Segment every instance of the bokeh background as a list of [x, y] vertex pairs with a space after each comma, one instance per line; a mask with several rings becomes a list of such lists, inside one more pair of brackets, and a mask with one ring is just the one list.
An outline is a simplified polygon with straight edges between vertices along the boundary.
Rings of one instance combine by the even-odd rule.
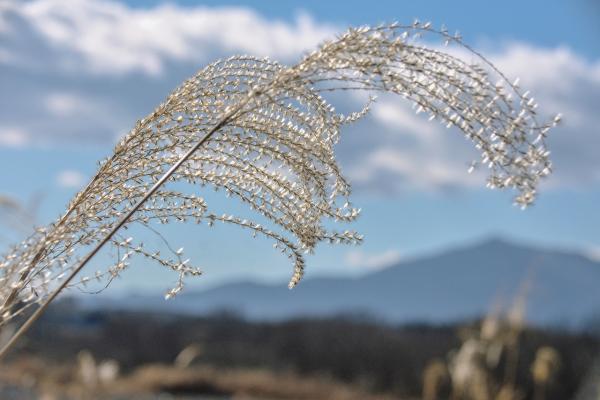
[[[368, 2], [360, 1], [201, 1], [1, 0], [0, 5], [0, 195], [4, 197], [0, 246], [7, 246], [26, 235], [35, 225], [50, 223], [93, 174], [99, 160], [109, 155], [116, 141], [166, 97], [178, 84], [214, 59], [240, 53], [269, 57], [290, 64], [324, 40], [352, 26], [398, 21], [409, 25], [415, 18], [460, 31], [465, 40], [535, 96], [544, 119], [561, 112], [564, 122], [552, 132], [548, 142], [554, 162], [554, 173], [542, 184], [538, 201], [525, 212], [512, 205], [512, 193], [485, 189], [485, 171], [466, 172], [477, 153], [459, 132], [425, 120], [400, 99], [381, 96], [365, 119], [344, 131], [337, 151], [343, 170], [354, 186], [354, 203], [363, 209], [361, 219], [351, 226], [367, 237], [360, 248], [321, 245], [308, 259], [305, 282], [292, 292], [285, 287], [292, 266], [264, 240], [253, 239], [244, 232], [220, 227], [210, 230], [192, 225], [166, 227], [163, 233], [206, 271], [203, 276], [189, 281], [183, 296], [165, 304], [162, 296], [178, 277], [140, 260], [100, 295], [88, 295], [74, 290], [32, 336], [22, 350], [81, 368], [97, 363], [89, 357], [118, 359], [122, 372], [148, 362], [170, 362], [185, 346], [198, 342], [209, 365], [277, 368], [349, 382], [372, 394], [423, 396], [423, 375], [430, 360], [436, 358], [451, 376], [447, 353], [483, 333], [480, 317], [512, 321], [501, 341], [507, 350], [528, 325], [537, 330], [529, 337], [518, 374], [523, 396], [574, 397], [589, 380], [598, 345], [594, 335], [600, 302], [597, 288], [600, 278], [600, 113], [600, 6], [595, 0], [478, 2], [474, 1]], [[576, 362], [561, 354], [566, 387], [536, 391], [530, 368], [542, 346], [572, 354]], [[128, 332], [163, 332], [160, 339], [108, 346], [124, 328]], [[343, 110], [360, 110], [364, 96], [349, 96], [332, 99]], [[332, 356], [330, 331], [356, 333]], [[242, 207], [211, 193], [206, 198], [226, 209]], [[140, 317], [140, 313], [159, 313], [162, 317], [184, 314], [179, 321]], [[221, 395], [234, 392], [210, 371], [201, 378], [228, 388]], [[351, 359], [353, 345], [373, 358]], [[378, 349], [366, 344], [373, 335], [385, 338]], [[351, 365], [353, 373], [326, 366], [337, 363]], [[243, 332], [229, 343], [219, 332]], [[48, 342], [58, 344], [61, 351], [46, 354]], [[239, 379], [255, 382], [272, 378], [251, 375]], [[7, 207], [13, 202], [26, 212], [17, 215]], [[420, 349], [418, 357], [409, 358], [411, 346]], [[503, 365], [519, 355], [508, 352]], [[297, 357], [311, 349], [309, 361]], [[249, 356], [235, 346], [256, 351]], [[145, 371], [164, 377], [167, 371]]]

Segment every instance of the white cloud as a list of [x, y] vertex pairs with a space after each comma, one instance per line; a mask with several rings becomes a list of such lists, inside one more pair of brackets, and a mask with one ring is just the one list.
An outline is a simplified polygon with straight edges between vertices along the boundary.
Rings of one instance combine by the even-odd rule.
[[390, 249], [381, 253], [369, 254], [359, 250], [354, 250], [347, 253], [345, 259], [346, 264], [352, 268], [372, 270], [379, 270], [396, 264], [402, 257], [400, 252], [394, 249]]
[[85, 182], [85, 176], [81, 173], [77, 171], [71, 170], [64, 170], [60, 171], [56, 177], [56, 181], [59, 186], [66, 188], [80, 188]]
[[[548, 119], [559, 112], [563, 114], [564, 123], [551, 132], [548, 142], [554, 164], [554, 172], [544, 184], [546, 188], [581, 188], [597, 186], [600, 182], [600, 158], [598, 154], [600, 147], [600, 116], [596, 110], [600, 100], [600, 61], [589, 61], [566, 48], [545, 49], [522, 43], [513, 43], [500, 49], [483, 51], [510, 79], [519, 77], [524, 90], [530, 90], [540, 104], [541, 114], [539, 119]], [[481, 186], [485, 183], [485, 169], [467, 174], [469, 161], [478, 159], [479, 155], [457, 129], [447, 129], [435, 122], [428, 122], [426, 116], [416, 114], [403, 99], [386, 96], [373, 107], [372, 115], [379, 131], [377, 135], [369, 135], [359, 147], [360, 153], [353, 153], [348, 171], [358, 184], [371, 188], [380, 188], [387, 192], [409, 189], [432, 189]]]
[[373, 114], [377, 120], [395, 130], [399, 134], [412, 136], [417, 135], [421, 140], [425, 140], [429, 142], [434, 142], [438, 133], [435, 125], [430, 123], [424, 118], [417, 116], [407, 107], [397, 101], [392, 101], [388, 98], [386, 101], [380, 102], [373, 108]]
[[[480, 186], [485, 179], [478, 173], [467, 174], [468, 168], [464, 160], [451, 161], [429, 157], [425, 159], [421, 158], [423, 154], [412, 151], [406, 151], [399, 148], [379, 148], [366, 154], [366, 159], [358, 166], [350, 170], [350, 175], [357, 184], [367, 184], [378, 176], [389, 176], [387, 189], [394, 191], [402, 190], [402, 188], [394, 189], [392, 188], [398, 184], [408, 188], [431, 191], [454, 188], [462, 186]], [[394, 181], [394, 176], [400, 178], [398, 183]]]
[[270, 56], [286, 59], [295, 57], [303, 51], [312, 48], [326, 37], [332, 36], [337, 30], [330, 25], [318, 24], [307, 15], [300, 15], [293, 24], [265, 19], [252, 10], [238, 7], [209, 8], [205, 7], [184, 7], [172, 4], [165, 4], [150, 8], [134, 8], [112, 1], [86, 0], [73, 0], [67, 4], [61, 0], [37, 0], [18, 6], [8, 7], [13, 16], [23, 19], [52, 48], [67, 53], [74, 58], [74, 62], [97, 74], [109, 74], [139, 71], [154, 75], [162, 72], [167, 61], [181, 62], [205, 60], [207, 55], [218, 53], [245, 52], [259, 56]]
[[[4, 87], [0, 94], [0, 122], [12, 128], [0, 130], [0, 145], [16, 147], [39, 143], [61, 143], [62, 147], [77, 143], [112, 143], [116, 134], [127, 131], [135, 122], [153, 109], [171, 90], [196, 69], [217, 58], [239, 53], [270, 56], [285, 63], [295, 60], [305, 51], [340, 30], [331, 24], [315, 22], [310, 16], [301, 15], [293, 22], [270, 20], [249, 9], [237, 7], [188, 7], [170, 4], [137, 9], [116, 1], [74, 0], [67, 5], [60, 0], [35, 0], [30, 2], [0, 1], [0, 21], [2, 40], [0, 67]], [[486, 170], [470, 175], [466, 172], [470, 161], [480, 156], [457, 130], [449, 130], [413, 112], [403, 99], [384, 95], [374, 106], [370, 118], [344, 132], [337, 150], [344, 169], [358, 188], [388, 192], [482, 187]], [[542, 48], [524, 43], [512, 43], [503, 47], [482, 50], [510, 78], [521, 77], [522, 86], [531, 90], [539, 102], [541, 111], [548, 115], [560, 112], [564, 114], [564, 125], [554, 130], [548, 139], [556, 169], [545, 187], [585, 188], [600, 185], [600, 131], [600, 114], [596, 111], [600, 100], [600, 60], [588, 60], [567, 48]], [[341, 107], [357, 108], [360, 101], [352, 96], [344, 96]]]
[[89, 109], [85, 100], [76, 95], [69, 93], [62, 93], [58, 92], [56, 93], [52, 93], [47, 96], [45, 101], [47, 109], [54, 114], [61, 117], [73, 115], [79, 112], [86, 111]]
[[596, 262], [600, 262], [600, 246], [591, 246], [589, 247], [583, 251], [584, 256], [585, 256], [591, 260]]
[[[530, 86], [537, 92], [558, 94], [573, 90], [573, 86], [581, 77], [595, 86], [600, 85], [600, 61], [590, 62], [572, 51], [566, 47], [559, 47], [551, 49], [540, 48], [524, 43], [513, 43], [506, 47], [503, 52], [492, 56], [492, 61], [503, 71], [510, 76], [519, 76], [523, 84]], [[558, 99], [557, 104], [560, 108], [569, 104], [565, 99]]]
[[23, 130], [19, 128], [4, 128], [0, 127], [0, 147], [19, 148], [24, 147], [29, 144], [29, 135]]

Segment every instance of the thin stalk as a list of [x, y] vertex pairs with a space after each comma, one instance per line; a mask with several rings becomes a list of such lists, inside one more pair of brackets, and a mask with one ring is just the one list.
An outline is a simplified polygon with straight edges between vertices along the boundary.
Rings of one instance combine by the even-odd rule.
[[116, 224], [98, 244], [83, 258], [79, 264], [60, 285], [25, 322], [4, 346], [0, 351], [0, 360], [13, 347], [20, 337], [24, 335], [27, 331], [41, 316], [46, 310], [50, 304], [85, 266], [116, 233], [135, 213], [175, 172], [184, 163], [216, 132], [226, 124], [231, 118], [235, 114], [243, 108], [258, 92], [256, 91], [251, 91], [246, 98], [230, 111], [223, 116], [220, 121], [173, 165], [148, 191], [139, 202], [134, 205]]
[[[22, 272], [19, 278], [18, 283], [19, 285], [24, 283], [32, 270], [38, 262], [40, 262], [45, 255], [48, 249], [42, 247], [35, 255], [30, 263], [29, 268]], [[17, 298], [19, 291], [19, 286], [17, 285], [11, 292], [2, 306], [2, 309], [9, 309]], [[75, 202], [81, 201], [85, 193], [96, 181], [100, 177], [102, 170], [100, 170], [81, 192]], [[76, 207], [73, 206], [64, 214], [54, 228], [55, 230], [65, 222]], [[0, 316], [0, 322], [4, 321], [3, 320], [2, 316]]]

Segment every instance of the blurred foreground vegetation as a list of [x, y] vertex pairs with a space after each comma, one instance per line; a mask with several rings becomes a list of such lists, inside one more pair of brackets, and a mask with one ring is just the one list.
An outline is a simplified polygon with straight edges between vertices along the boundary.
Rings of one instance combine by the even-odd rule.
[[590, 384], [600, 347], [600, 341], [595, 334], [529, 328], [513, 320], [490, 316], [481, 320], [445, 326], [412, 325], [390, 326], [360, 315], [323, 319], [304, 318], [275, 323], [249, 322], [233, 313], [223, 312], [204, 317], [194, 317], [147, 313], [78, 310], [73, 303], [62, 301], [48, 313], [0, 368], [1, 399], [16, 399], [134, 399], [175, 398], [198, 399], [412, 399], [535, 400], [596, 399]]

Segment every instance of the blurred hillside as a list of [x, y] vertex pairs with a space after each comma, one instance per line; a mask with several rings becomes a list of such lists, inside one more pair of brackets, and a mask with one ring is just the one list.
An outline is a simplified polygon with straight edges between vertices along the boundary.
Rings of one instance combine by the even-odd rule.
[[269, 285], [250, 282], [238, 282], [203, 291], [185, 290], [175, 298], [167, 302], [157, 294], [141, 295], [112, 300], [107, 296], [84, 298], [92, 307], [137, 310], [159, 310], [167, 312], [203, 315], [219, 310], [234, 310], [250, 320], [275, 321], [297, 316], [330, 316], [346, 313], [362, 312], [393, 323], [401, 323], [418, 321], [438, 324], [479, 317], [498, 304], [508, 305], [517, 294], [522, 292], [526, 297], [526, 318], [528, 322], [540, 325], [560, 325], [579, 326], [600, 311], [600, 291], [596, 290], [600, 278], [600, 263], [591, 260], [578, 253], [524, 246], [498, 239], [491, 239], [467, 247], [450, 250], [436, 255], [404, 261], [378, 272], [374, 272], [357, 279], [327, 278], [307, 279], [291, 292], [285, 284]]

